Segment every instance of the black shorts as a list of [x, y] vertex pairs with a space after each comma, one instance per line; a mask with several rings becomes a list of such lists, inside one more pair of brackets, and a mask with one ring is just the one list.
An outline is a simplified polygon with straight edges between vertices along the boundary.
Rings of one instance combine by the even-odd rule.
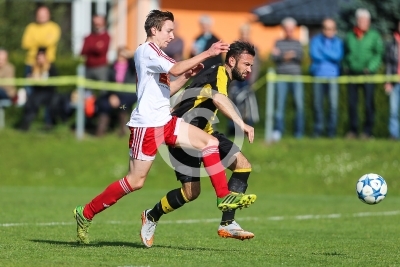
[[[200, 180], [200, 176], [201, 156], [199, 151], [191, 150], [190, 151], [186, 149], [169, 147], [170, 157], [171, 163], [175, 169], [175, 172], [178, 180], [182, 182], [192, 182]], [[222, 163], [225, 168], [229, 167], [230, 160], [234, 154], [240, 152], [240, 148], [223, 134], [215, 131], [212, 135], [218, 139], [219, 143], [219, 150]]]

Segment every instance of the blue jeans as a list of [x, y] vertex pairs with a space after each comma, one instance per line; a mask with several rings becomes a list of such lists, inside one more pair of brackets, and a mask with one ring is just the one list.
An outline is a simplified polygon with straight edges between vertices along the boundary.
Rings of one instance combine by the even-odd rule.
[[324, 129], [324, 119], [325, 115], [324, 108], [324, 102], [325, 96], [328, 100], [329, 108], [327, 126], [327, 136], [332, 137], [336, 136], [338, 103], [338, 98], [339, 90], [338, 85], [335, 80], [329, 83], [313, 83], [313, 90], [314, 98], [313, 102], [314, 106], [314, 136], [319, 136], [323, 133]]
[[276, 82], [276, 100], [277, 100], [275, 113], [275, 117], [274, 130], [284, 133], [284, 119], [286, 99], [288, 91], [291, 90], [294, 98], [295, 105], [296, 111], [296, 115], [294, 121], [295, 130], [294, 135], [297, 138], [302, 138], [304, 131], [304, 90], [302, 82]]
[[396, 83], [389, 97], [390, 101], [390, 109], [389, 126], [389, 130], [390, 136], [394, 138], [399, 139], [400, 136], [399, 131], [399, 111], [400, 91], [400, 83]]

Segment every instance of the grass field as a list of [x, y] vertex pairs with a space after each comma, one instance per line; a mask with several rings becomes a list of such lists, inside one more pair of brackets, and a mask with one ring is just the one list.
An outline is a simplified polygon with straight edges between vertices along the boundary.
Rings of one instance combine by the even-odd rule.
[[[75, 242], [75, 226], [71, 211], [78, 204], [85, 204], [111, 182], [124, 176], [127, 169], [127, 140], [110, 135], [102, 139], [87, 138], [83, 141], [78, 141], [65, 130], [59, 130], [52, 134], [42, 134], [36, 131], [24, 134], [7, 129], [0, 133], [0, 266], [233, 266], [400, 266], [399, 244], [400, 190], [399, 174], [400, 162], [397, 143], [385, 140], [359, 141], [334, 140], [286, 139], [272, 146], [265, 146], [261, 140], [251, 145], [245, 144], [243, 151], [254, 166], [248, 191], [259, 195], [256, 203], [251, 207], [237, 212], [237, 220], [244, 228], [254, 232], [256, 236], [253, 240], [241, 241], [219, 238], [217, 234], [220, 213], [215, 206], [215, 197], [208, 179], [203, 179], [203, 191], [198, 200], [185, 206], [180, 210], [164, 216], [157, 227], [154, 246], [149, 249], [144, 248], [139, 240], [140, 214], [143, 209], [152, 207], [168, 190], [179, 187], [170, 168], [158, 157], [143, 189], [124, 198], [116, 205], [97, 216], [90, 231], [92, 244], [83, 247]], [[388, 196], [382, 203], [372, 206], [364, 204], [357, 199], [355, 192], [355, 183], [360, 176], [371, 171], [383, 176], [388, 184]]]

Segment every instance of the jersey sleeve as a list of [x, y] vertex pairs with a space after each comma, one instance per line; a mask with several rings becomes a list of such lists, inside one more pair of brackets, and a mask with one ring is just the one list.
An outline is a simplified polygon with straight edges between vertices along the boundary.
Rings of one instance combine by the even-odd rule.
[[148, 47], [146, 47], [145, 54], [145, 63], [149, 71], [153, 73], [168, 73], [169, 71], [176, 62], [172, 59], [170, 58], [154, 44], [152, 43], [148, 43]]

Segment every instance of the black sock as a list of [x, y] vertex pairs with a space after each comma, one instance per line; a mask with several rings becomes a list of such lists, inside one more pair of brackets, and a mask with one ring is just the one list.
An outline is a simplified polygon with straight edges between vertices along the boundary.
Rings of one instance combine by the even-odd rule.
[[[237, 170], [233, 172], [230, 179], [228, 183], [228, 189], [233, 192], [241, 193], [245, 193], [248, 186], [247, 182], [251, 171], [246, 169], [246, 171], [242, 170]], [[236, 210], [229, 210], [231, 211], [227, 211], [223, 212], [221, 221], [220, 225], [224, 226], [228, 225], [234, 221], [235, 213]]]
[[186, 197], [185, 197], [182, 189], [180, 188], [172, 190], [157, 203], [151, 211], [149, 211], [147, 215], [148, 219], [157, 222], [163, 214], [166, 214], [171, 212], [181, 207], [186, 203], [189, 202]]

